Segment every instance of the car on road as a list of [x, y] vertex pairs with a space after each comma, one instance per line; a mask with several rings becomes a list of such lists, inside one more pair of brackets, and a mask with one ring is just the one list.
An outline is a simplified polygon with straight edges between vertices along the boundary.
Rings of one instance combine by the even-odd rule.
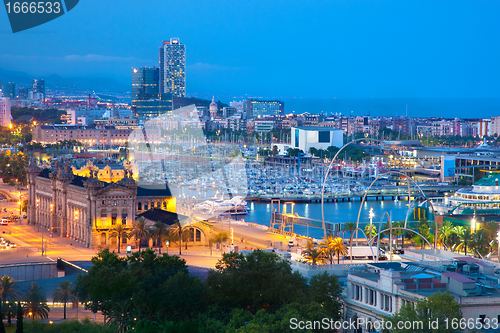
[[8, 221], [9, 222], [7, 219], [3, 218], [0, 220], [0, 225], [8, 225]]
[[12, 248], [16, 248], [17, 247], [16, 243], [10, 243], [10, 247]]

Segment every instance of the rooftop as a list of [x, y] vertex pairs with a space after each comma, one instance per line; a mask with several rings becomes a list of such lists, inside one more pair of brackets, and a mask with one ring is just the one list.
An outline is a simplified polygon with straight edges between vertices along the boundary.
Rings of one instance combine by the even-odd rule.
[[291, 128], [307, 131], [342, 131], [344, 130], [328, 127], [310, 126], [302, 126], [298, 127], [293, 127]]
[[475, 186], [498, 186], [498, 185], [500, 181], [500, 173], [496, 173], [490, 172], [492, 173], [489, 173], [484, 177], [477, 181], [474, 185]]

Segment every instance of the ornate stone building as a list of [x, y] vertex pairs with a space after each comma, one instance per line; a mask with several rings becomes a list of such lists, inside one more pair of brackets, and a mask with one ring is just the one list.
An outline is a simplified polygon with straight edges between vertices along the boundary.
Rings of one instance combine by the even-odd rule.
[[[65, 236], [82, 243], [88, 247], [97, 249], [112, 246], [117, 242], [116, 238], [110, 237], [116, 225], [121, 224], [127, 228], [131, 228], [137, 214], [151, 208], [156, 207], [175, 212], [175, 200], [167, 186], [141, 186], [133, 179], [132, 172], [125, 169], [123, 178], [115, 182], [109, 183], [98, 179], [98, 171], [92, 170], [87, 177], [74, 174], [69, 164], [58, 163], [51, 169], [46, 168], [40, 169], [33, 160], [27, 168], [28, 182], [28, 223], [42, 227], [56, 235]], [[132, 238], [129, 242], [135, 242]]]

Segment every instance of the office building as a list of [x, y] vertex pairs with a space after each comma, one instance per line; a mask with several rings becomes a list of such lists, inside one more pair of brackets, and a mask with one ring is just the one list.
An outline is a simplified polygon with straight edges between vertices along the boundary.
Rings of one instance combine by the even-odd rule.
[[343, 135], [343, 130], [325, 127], [291, 127], [291, 143], [292, 147], [302, 150], [304, 153], [308, 153], [310, 148], [321, 149], [326, 150], [330, 146], [338, 147], [339, 148], [343, 146], [344, 142]]
[[0, 80], [0, 97], [3, 97], [3, 89], [2, 80]]
[[12, 99], [15, 98], [17, 98], [16, 88], [16, 84], [13, 82], [9, 82], [4, 84], [3, 95], [3, 97], [8, 97]]
[[31, 94], [33, 100], [39, 100], [44, 101], [46, 96], [45, 89], [45, 81], [42, 79], [33, 79], [31, 88], [32, 96]]
[[159, 69], [154, 67], [142, 67], [140, 68], [132, 68], [132, 106], [135, 107], [135, 101], [142, 101], [147, 100], [158, 99], [159, 95], [158, 93], [159, 73]]
[[8, 127], [11, 122], [11, 107], [10, 98], [8, 97], [0, 97], [0, 126], [7, 127]]
[[159, 82], [160, 86], [160, 92], [169, 93], [176, 97], [184, 97], [186, 92], [185, 59], [185, 54], [186, 52], [185, 45], [181, 43], [178, 38], [171, 38], [170, 41], [163, 41], [163, 45], [160, 49], [160, 78]]
[[136, 115], [149, 118], [164, 115], [172, 115], [172, 100], [167, 98], [166, 95], [171, 96], [170, 94], [161, 94], [163, 95], [162, 99], [151, 100], [137, 101], [135, 103], [134, 108]]
[[29, 99], [31, 90], [30, 88], [19, 88], [18, 91], [18, 99], [27, 100]]
[[267, 117], [272, 116], [280, 115], [284, 114], [284, 102], [276, 100], [269, 101], [252, 99], [247, 99], [247, 118]]

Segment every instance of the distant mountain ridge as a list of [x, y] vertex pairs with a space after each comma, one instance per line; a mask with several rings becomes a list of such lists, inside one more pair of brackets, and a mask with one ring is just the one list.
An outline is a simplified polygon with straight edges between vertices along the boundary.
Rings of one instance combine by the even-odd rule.
[[84, 91], [93, 92], [91, 91], [122, 94], [130, 91], [130, 88], [115, 79], [109, 78], [82, 78], [78, 77], [68, 78], [61, 77], [60, 75], [56, 74], [45, 76], [37, 76], [28, 74], [24, 72], [12, 71], [0, 68], [0, 79], [2, 83], [11, 82], [15, 82], [17, 87], [27, 87], [31, 86], [31, 80], [35, 78], [45, 80], [46, 89], [55, 90], [63, 90], [69, 92], [80, 92]]

